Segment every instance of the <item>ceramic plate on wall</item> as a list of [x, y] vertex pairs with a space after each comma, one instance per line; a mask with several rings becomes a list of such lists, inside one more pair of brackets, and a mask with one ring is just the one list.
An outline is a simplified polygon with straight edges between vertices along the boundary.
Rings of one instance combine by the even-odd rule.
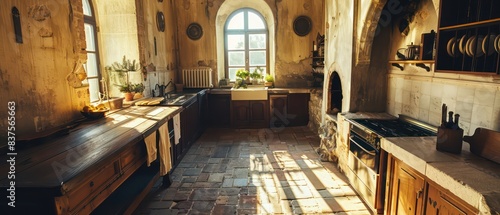
[[197, 40], [201, 38], [203, 34], [202, 26], [197, 23], [191, 23], [188, 27], [186, 31], [188, 37], [193, 40]]
[[164, 14], [160, 11], [158, 11], [156, 17], [156, 22], [158, 31], [163, 32], [165, 31], [165, 19]]
[[308, 35], [312, 28], [312, 23], [311, 19], [307, 16], [300, 16], [296, 18], [293, 23], [293, 29], [295, 33], [299, 36], [303, 36]]
[[497, 35], [493, 33], [489, 33], [484, 39], [482, 43], [482, 50], [485, 55], [486, 53], [486, 56], [489, 56], [495, 52], [495, 39]]

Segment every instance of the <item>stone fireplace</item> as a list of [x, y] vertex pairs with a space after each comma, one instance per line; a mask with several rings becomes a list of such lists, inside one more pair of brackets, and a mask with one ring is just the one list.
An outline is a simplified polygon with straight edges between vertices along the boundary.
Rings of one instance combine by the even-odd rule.
[[337, 146], [337, 119], [336, 115], [342, 111], [342, 101], [343, 97], [341, 81], [339, 74], [335, 70], [327, 76], [326, 95], [326, 117], [324, 122], [319, 130], [321, 141], [320, 148], [319, 146], [318, 151], [323, 161], [329, 161], [338, 162], [338, 158], [336, 150]]

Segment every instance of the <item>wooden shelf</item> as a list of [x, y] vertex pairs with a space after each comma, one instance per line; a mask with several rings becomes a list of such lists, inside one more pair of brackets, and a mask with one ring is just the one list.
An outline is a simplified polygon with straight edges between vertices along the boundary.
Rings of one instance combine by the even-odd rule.
[[485, 20], [481, 21], [473, 22], [462, 24], [454, 25], [450, 26], [440, 27], [439, 30], [456, 30], [468, 28], [473, 27], [480, 27], [484, 25], [495, 24], [496, 22], [500, 22], [500, 18], [494, 18], [496, 19]]
[[436, 62], [433, 60], [392, 60], [388, 62], [393, 66], [398, 68], [402, 71], [404, 70], [404, 66], [400, 65], [403, 64], [403, 65], [408, 64], [413, 64], [418, 67], [424, 68], [428, 73], [430, 70], [430, 66], [425, 65], [428, 64], [432, 65]]

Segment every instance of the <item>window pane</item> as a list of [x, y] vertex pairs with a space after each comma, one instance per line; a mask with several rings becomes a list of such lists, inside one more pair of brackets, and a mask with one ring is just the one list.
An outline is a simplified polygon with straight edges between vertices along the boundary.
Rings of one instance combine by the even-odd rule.
[[266, 47], [266, 35], [264, 34], [250, 34], [249, 37], [249, 48], [252, 49], [265, 49]]
[[236, 79], [236, 72], [240, 69], [244, 69], [242, 68], [229, 68], [229, 77], [230, 81], [235, 81]]
[[88, 79], [89, 86], [90, 100], [92, 102], [99, 100], [98, 94], [99, 92], [99, 82], [97, 78], [91, 78], [93, 79]]
[[227, 29], [244, 29], [244, 16], [243, 12], [240, 12], [232, 17], [228, 24]]
[[248, 28], [251, 29], [265, 29], [265, 26], [263, 21], [258, 15], [253, 12], [249, 11], [248, 14]]
[[266, 63], [266, 52], [264, 51], [251, 51], [249, 52], [250, 62], [250, 66], [265, 65]]
[[231, 50], [243, 50], [245, 47], [245, 40], [244, 35], [228, 35], [228, 49]]
[[[257, 70], [257, 72], [261, 73], [262, 77], [264, 77], [266, 73], [266, 69], [263, 65], [262, 67], [261, 65], [260, 70], [263, 70], [261, 71]], [[257, 67], [250, 67], [250, 70], [249, 71], [253, 73]]]
[[86, 49], [88, 51], [95, 51], [95, 44], [94, 29], [92, 25], [86, 23], [84, 24], [85, 28], [85, 32], [86, 46], [87, 46]]
[[84, 15], [91, 16], [92, 16], [90, 4], [89, 4], [88, 0], [82, 0], [83, 7], [83, 11]]
[[236, 52], [228, 52], [228, 65], [231, 66], [245, 66], [245, 53], [240, 51]]
[[87, 73], [87, 76], [90, 77], [97, 77], [98, 72], [96, 54], [94, 53], [87, 53], [87, 62], [84, 67]]

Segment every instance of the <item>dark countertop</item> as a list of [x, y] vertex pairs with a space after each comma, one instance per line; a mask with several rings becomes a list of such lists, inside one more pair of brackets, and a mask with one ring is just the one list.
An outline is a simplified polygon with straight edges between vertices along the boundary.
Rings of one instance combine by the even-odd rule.
[[[268, 93], [271, 94], [281, 94], [300, 93], [310, 93], [310, 91], [316, 88], [268, 88]], [[231, 88], [211, 88], [213, 89], [208, 89], [208, 93], [213, 94], [230, 94], [231, 90]]]
[[[149, 135], [175, 115], [181, 111], [182, 107], [138, 106], [131, 106], [112, 113], [101, 119], [83, 122], [72, 130], [66, 135], [48, 140], [23, 150], [17, 151], [16, 162], [16, 188], [33, 188], [54, 189], [61, 192], [71, 186], [77, 186], [71, 182], [75, 177], [84, 175], [95, 165], [101, 165], [106, 159], [119, 153], [122, 149], [143, 139], [145, 135]], [[0, 180], [0, 187], [8, 187], [11, 180], [7, 179], [5, 173]], [[7, 173], [10, 167], [8, 163], [1, 163], [0, 171]], [[8, 155], [2, 155], [0, 159], [7, 161]]]

